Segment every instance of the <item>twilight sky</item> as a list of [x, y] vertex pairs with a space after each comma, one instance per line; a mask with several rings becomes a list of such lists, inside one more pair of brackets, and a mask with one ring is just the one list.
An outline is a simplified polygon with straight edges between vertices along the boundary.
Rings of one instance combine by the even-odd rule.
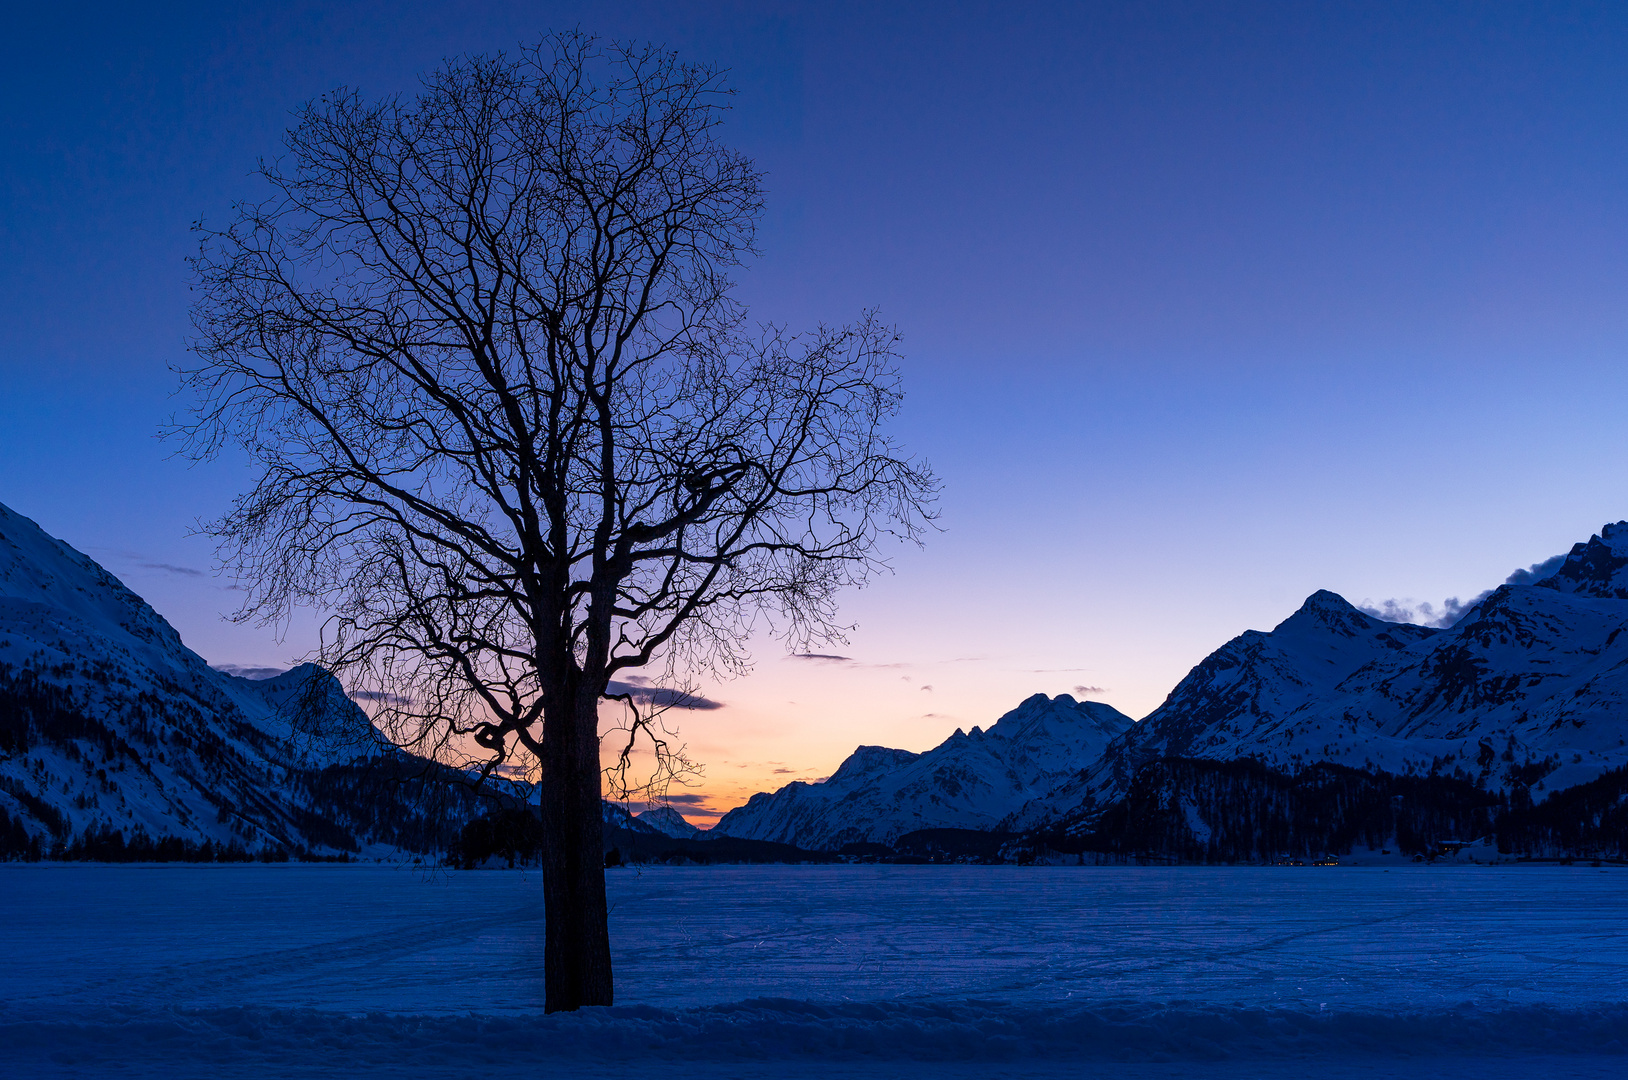
[[905, 334], [907, 406], [900, 433], [944, 478], [943, 531], [843, 608], [860, 627], [830, 661], [795, 660], [765, 641], [753, 676], [704, 688], [725, 707], [678, 717], [707, 773], [683, 809], [722, 809], [788, 779], [824, 776], [859, 742], [926, 750], [959, 726], [986, 725], [1030, 692], [1075, 692], [1142, 717], [1206, 653], [1245, 628], [1270, 629], [1318, 587], [1369, 603], [1467, 598], [1628, 514], [1628, 302], [1628, 8], [1611, 4], [1307, 4], [393, 3], [10, 5], [0, 22], [0, 500], [109, 566], [214, 663], [281, 666], [309, 646], [309, 621], [276, 632], [222, 622], [234, 599], [190, 524], [221, 512], [246, 478], [232, 461], [197, 468], [169, 459], [155, 432], [186, 401], [171, 396], [187, 335], [189, 225], [259, 191], [247, 175], [257, 156], [275, 154], [294, 104], [345, 83], [374, 96], [413, 89], [415, 75], [451, 53], [490, 51], [563, 27], [655, 41], [729, 69], [738, 92], [731, 137], [770, 174], [762, 257], [740, 280], [755, 317], [799, 327], [876, 307]]

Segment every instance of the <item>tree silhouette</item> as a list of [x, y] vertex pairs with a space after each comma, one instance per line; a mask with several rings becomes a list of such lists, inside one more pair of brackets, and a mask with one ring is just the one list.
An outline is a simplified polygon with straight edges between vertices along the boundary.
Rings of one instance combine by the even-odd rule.
[[834, 599], [877, 569], [883, 536], [919, 542], [937, 486], [928, 467], [906, 457], [884, 429], [901, 402], [893, 332], [868, 312], [854, 324], [797, 335], [749, 328], [728, 274], [752, 248], [762, 180], [753, 163], [717, 139], [728, 92], [719, 73], [660, 51], [565, 33], [509, 56], [457, 58], [427, 76], [418, 95], [373, 101], [343, 89], [303, 106], [280, 159], [259, 167], [273, 194], [218, 232], [200, 227], [192, 362], [181, 374], [199, 404], [178, 430], [187, 454], [203, 458], [234, 445], [256, 462], [257, 481], [211, 529], [248, 592], [238, 618], [279, 619], [301, 603], [328, 611], [318, 661], [341, 677], [393, 742], [482, 778], [515, 770], [539, 783], [544, 844], [546, 1007], [549, 1011], [613, 1001], [602, 857], [601, 701], [612, 697], [627, 710], [620, 766], [643, 737], [666, 769], [684, 764], [655, 719], [675, 695], [644, 693], [628, 674], [653, 664], [668, 689], [745, 667], [748, 633], [764, 622], [799, 648], [840, 635]]

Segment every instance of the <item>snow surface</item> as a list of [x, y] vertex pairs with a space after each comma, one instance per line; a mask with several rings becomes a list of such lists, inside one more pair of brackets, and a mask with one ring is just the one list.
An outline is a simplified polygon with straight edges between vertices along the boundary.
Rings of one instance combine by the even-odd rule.
[[447, 873], [374, 866], [118, 866], [0, 865], [0, 1076], [474, 1076], [518, 1067], [547, 1076], [624, 1075], [643, 1067], [699, 1069], [707, 1076], [1414, 1076], [1622, 1076], [1628, 1064], [1628, 868], [1392, 868], [665, 867], [609, 875], [619, 1006], [541, 1017], [541, 880], [520, 872]]

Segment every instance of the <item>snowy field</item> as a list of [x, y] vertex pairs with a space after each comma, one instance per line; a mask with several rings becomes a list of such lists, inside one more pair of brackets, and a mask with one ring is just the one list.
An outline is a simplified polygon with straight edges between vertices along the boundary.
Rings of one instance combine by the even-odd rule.
[[659, 1067], [714, 1077], [1408, 1077], [1628, 1076], [1628, 869], [1583, 867], [1213, 868], [831, 867], [692, 867], [611, 872], [618, 1007], [543, 1018], [540, 879], [520, 872], [437, 873], [369, 866], [114, 866], [0, 865], [0, 1076], [396, 1076], [618, 1076]]

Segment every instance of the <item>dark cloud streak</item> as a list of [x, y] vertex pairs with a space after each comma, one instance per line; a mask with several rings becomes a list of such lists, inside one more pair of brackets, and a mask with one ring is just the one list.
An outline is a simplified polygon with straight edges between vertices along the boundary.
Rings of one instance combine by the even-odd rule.
[[724, 708], [723, 703], [702, 696], [671, 689], [646, 685], [641, 678], [640, 682], [611, 680], [607, 688], [607, 695], [626, 695], [636, 704], [704, 711]]
[[278, 667], [247, 666], [227, 663], [210, 665], [213, 669], [229, 675], [249, 680], [260, 681], [282, 675], [291, 669]]
[[349, 697], [354, 700], [372, 702], [396, 706], [407, 705], [411, 704], [411, 700], [387, 691], [357, 690], [349, 693]]
[[1551, 576], [1561, 568], [1567, 559], [1567, 554], [1560, 554], [1524, 569], [1515, 570], [1506, 580], [1504, 584], [1534, 584]]
[[193, 568], [180, 566], [172, 564], [155, 562], [140, 562], [139, 566], [144, 569], [153, 570], [174, 575], [200, 578], [206, 576], [204, 572]]

